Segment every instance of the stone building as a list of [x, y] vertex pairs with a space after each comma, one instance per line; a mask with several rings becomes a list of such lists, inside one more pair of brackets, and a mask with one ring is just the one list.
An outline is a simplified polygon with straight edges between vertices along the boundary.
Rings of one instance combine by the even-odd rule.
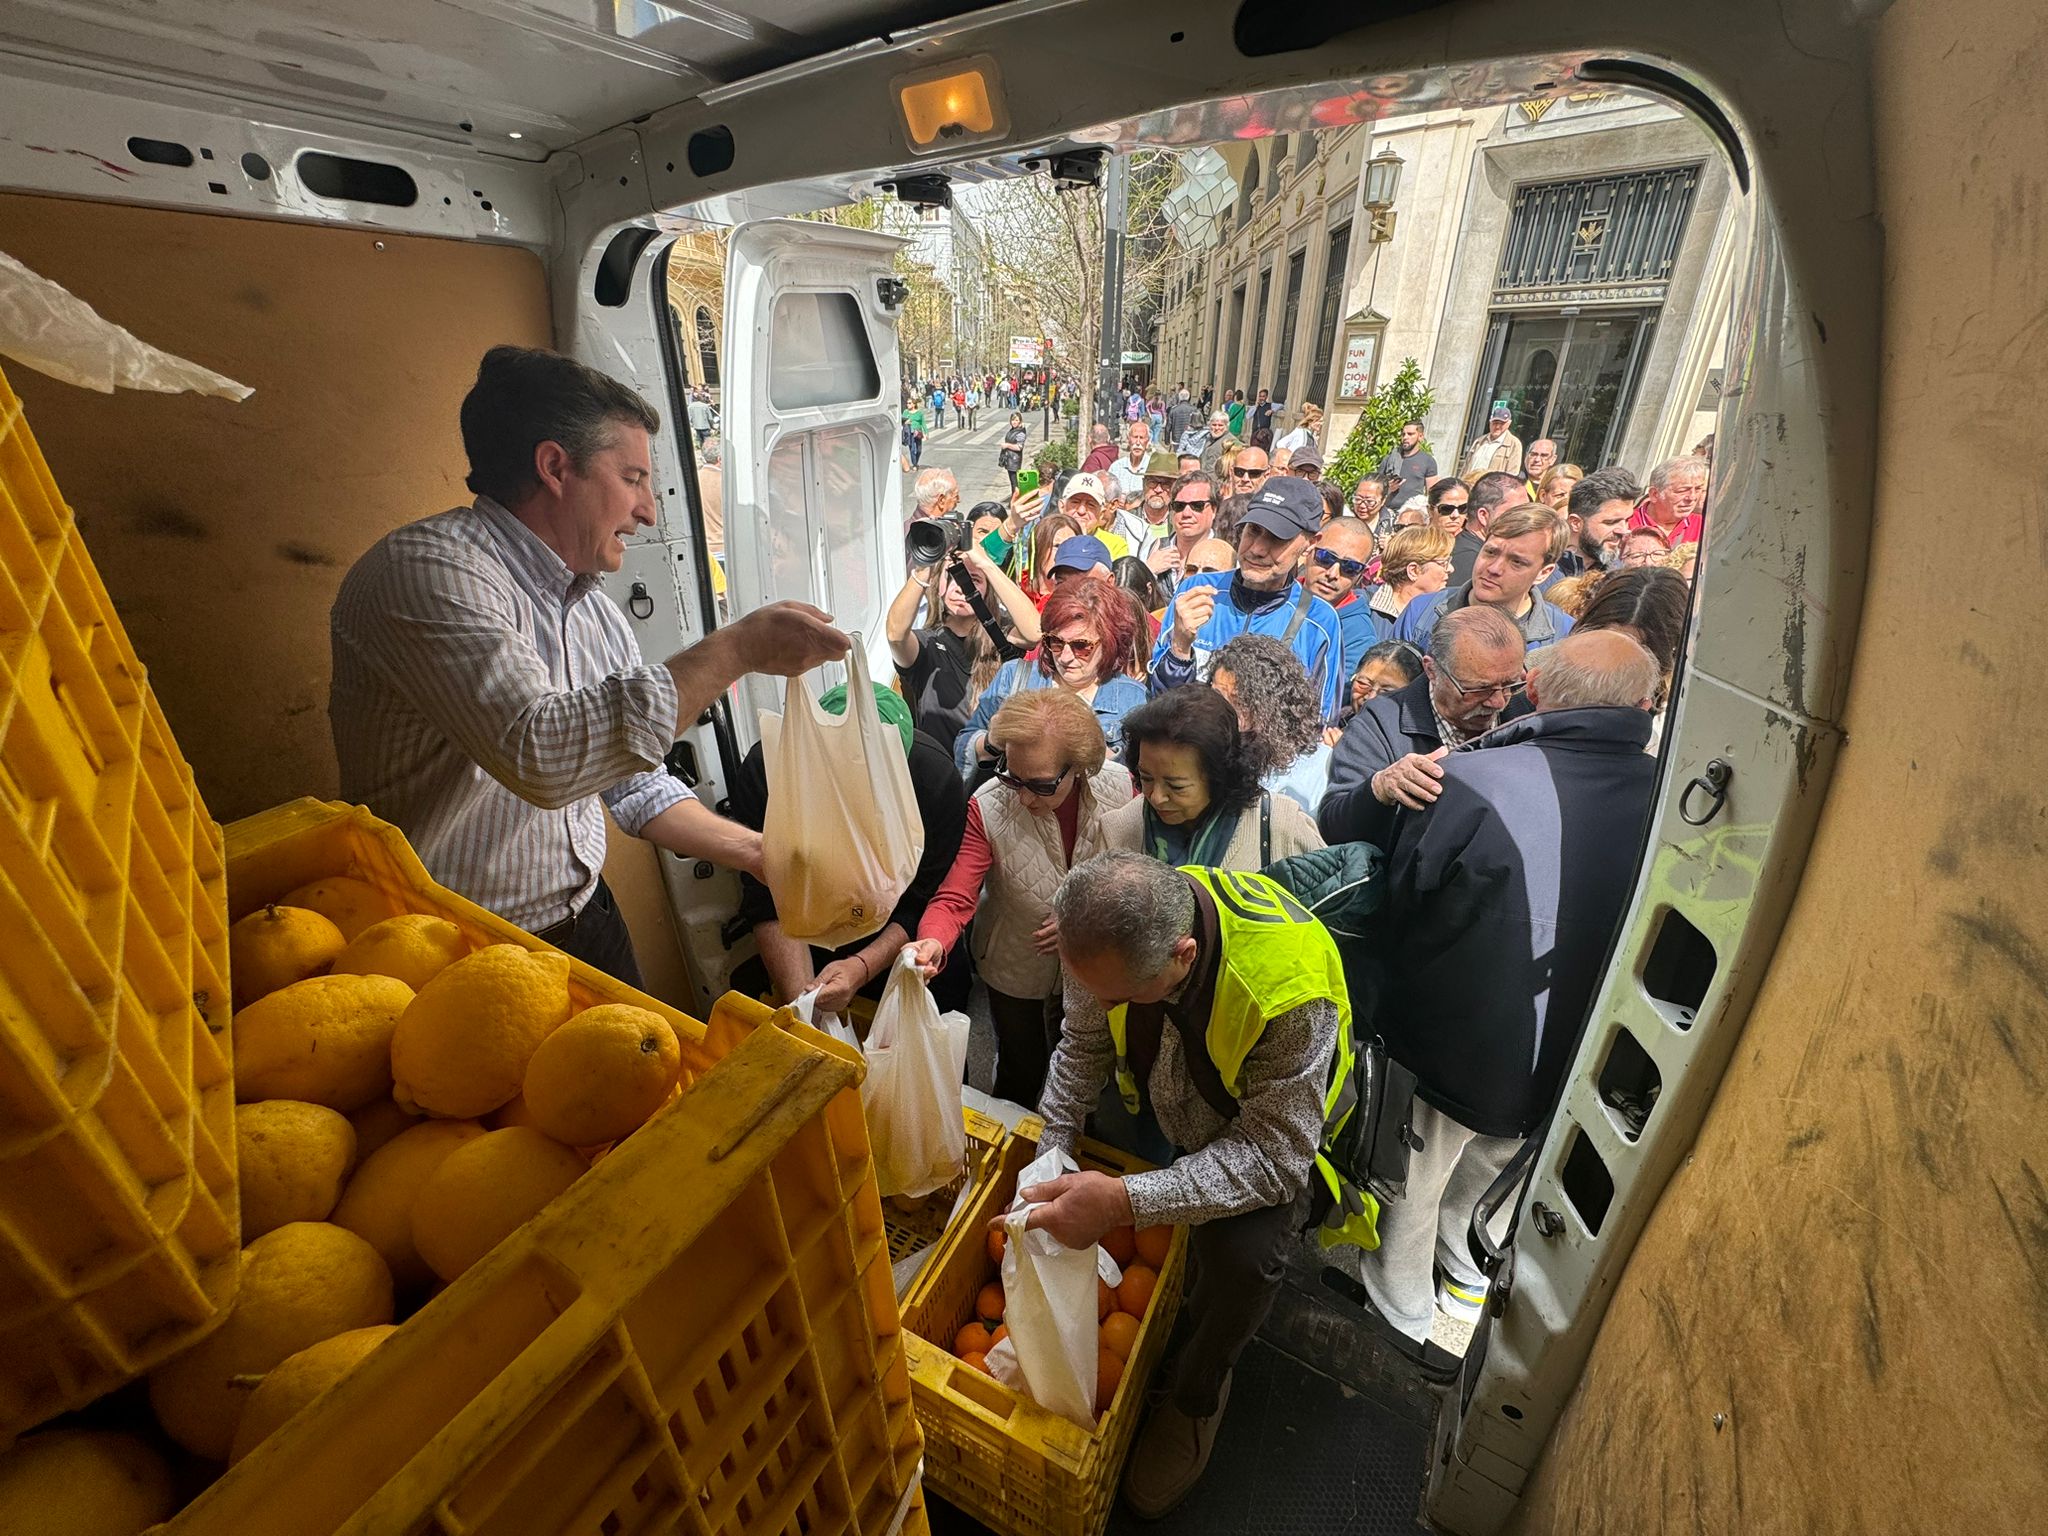
[[[1368, 394], [1413, 356], [1436, 393], [1426, 432], [1444, 464], [1481, 432], [1491, 403], [1505, 400], [1520, 438], [1556, 437], [1565, 460], [1644, 467], [1693, 445], [1710, 429], [1746, 212], [1724, 156], [1693, 120], [1648, 97], [1597, 90], [1501, 107], [1420, 112], [1321, 134], [1289, 134], [1218, 149], [1235, 185], [1230, 207], [1178, 221], [1181, 257], [1169, 276], [1156, 346], [1162, 382], [1274, 391], [1291, 425], [1303, 400], [1319, 401], [1329, 418], [1325, 448], [1342, 443]], [[1399, 179], [1388, 207], [1371, 200], [1396, 159]]]

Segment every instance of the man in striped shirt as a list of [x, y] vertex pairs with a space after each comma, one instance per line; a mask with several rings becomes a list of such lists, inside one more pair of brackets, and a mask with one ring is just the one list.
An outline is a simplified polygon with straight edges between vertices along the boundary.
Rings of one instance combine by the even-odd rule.
[[650, 443], [659, 415], [629, 388], [564, 356], [530, 348], [498, 347], [487, 353], [460, 413], [474, 503], [398, 528], [366, 552], [345, 578], [332, 610], [330, 714], [344, 795], [400, 826], [436, 880], [634, 985], [639, 979], [629, 935], [603, 880], [607, 807], [623, 829], [680, 855], [759, 873], [760, 836], [713, 813], [661, 765], [672, 741], [746, 671], [794, 676], [845, 654], [849, 642], [820, 611], [803, 604], [770, 604], [656, 665], [645, 664], [624, 615], [597, 589], [599, 575], [621, 568], [625, 537], [657, 520]]

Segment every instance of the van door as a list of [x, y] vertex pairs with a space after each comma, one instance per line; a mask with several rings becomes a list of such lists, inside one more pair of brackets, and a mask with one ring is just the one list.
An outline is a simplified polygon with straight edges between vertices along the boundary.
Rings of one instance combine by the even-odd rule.
[[[727, 571], [733, 612], [788, 598], [814, 603], [862, 639], [875, 677], [891, 676], [882, 617], [904, 574], [895, 255], [905, 242], [889, 235], [801, 220], [771, 220], [739, 226], [730, 237], [725, 298], [726, 349], [722, 433], [728, 449], [723, 482]], [[744, 745], [758, 738], [758, 711], [781, 711], [783, 684], [752, 675], [742, 682], [735, 727]]]

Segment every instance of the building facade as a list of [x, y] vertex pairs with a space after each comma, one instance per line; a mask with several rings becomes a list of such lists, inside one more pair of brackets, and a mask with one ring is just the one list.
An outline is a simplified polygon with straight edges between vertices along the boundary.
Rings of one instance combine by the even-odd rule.
[[[1220, 150], [1237, 178], [1237, 203], [1213, 223], [1209, 241], [1187, 241], [1169, 278], [1159, 332], [1160, 377], [1217, 390], [1270, 388], [1292, 424], [1305, 400], [1324, 407], [1326, 451], [1342, 444], [1368, 395], [1413, 356], [1435, 395], [1425, 432], [1447, 470], [1498, 401], [1510, 409], [1517, 437], [1557, 439], [1563, 461], [1645, 467], [1695, 444], [1711, 427], [1746, 213], [1722, 152], [1691, 120], [1653, 99], [1602, 90], [1493, 108], [1418, 113], [1322, 135], [1284, 135]], [[1391, 208], [1368, 206], [1368, 163], [1392, 154], [1401, 169]]]

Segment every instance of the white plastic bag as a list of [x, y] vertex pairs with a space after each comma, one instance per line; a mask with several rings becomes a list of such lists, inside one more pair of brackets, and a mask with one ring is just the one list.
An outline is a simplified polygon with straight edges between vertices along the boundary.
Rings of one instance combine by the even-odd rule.
[[924, 851], [924, 836], [900, 733], [880, 720], [859, 636], [849, 655], [848, 706], [843, 717], [826, 715], [801, 678], [789, 681], [783, 715], [760, 714], [768, 793], [763, 832], [764, 877], [785, 933], [831, 950], [879, 932], [915, 873]]
[[[987, 1353], [990, 1374], [1046, 1409], [1091, 1430], [1098, 1422], [1095, 1406], [1098, 1360], [1097, 1279], [1114, 1286], [1123, 1279], [1118, 1265], [1098, 1244], [1082, 1249], [1067, 1248], [1043, 1228], [1026, 1230], [1029, 1208], [1018, 1195], [1005, 1218], [1007, 1239], [1002, 1264], [1007, 1336]], [[1074, 1161], [1055, 1150], [1046, 1150], [1018, 1175], [1019, 1190], [1079, 1171]]]
[[816, 1006], [817, 989], [815, 985], [794, 998], [791, 1006], [800, 1019], [841, 1042], [859, 1049], [859, 1042], [845, 1015], [835, 1012], [818, 1013]]
[[968, 1042], [968, 1020], [961, 1014], [941, 1016], [906, 950], [895, 962], [866, 1042], [868, 1072], [861, 1089], [881, 1196], [923, 1196], [949, 1183], [961, 1174], [967, 1152], [961, 1093]]

